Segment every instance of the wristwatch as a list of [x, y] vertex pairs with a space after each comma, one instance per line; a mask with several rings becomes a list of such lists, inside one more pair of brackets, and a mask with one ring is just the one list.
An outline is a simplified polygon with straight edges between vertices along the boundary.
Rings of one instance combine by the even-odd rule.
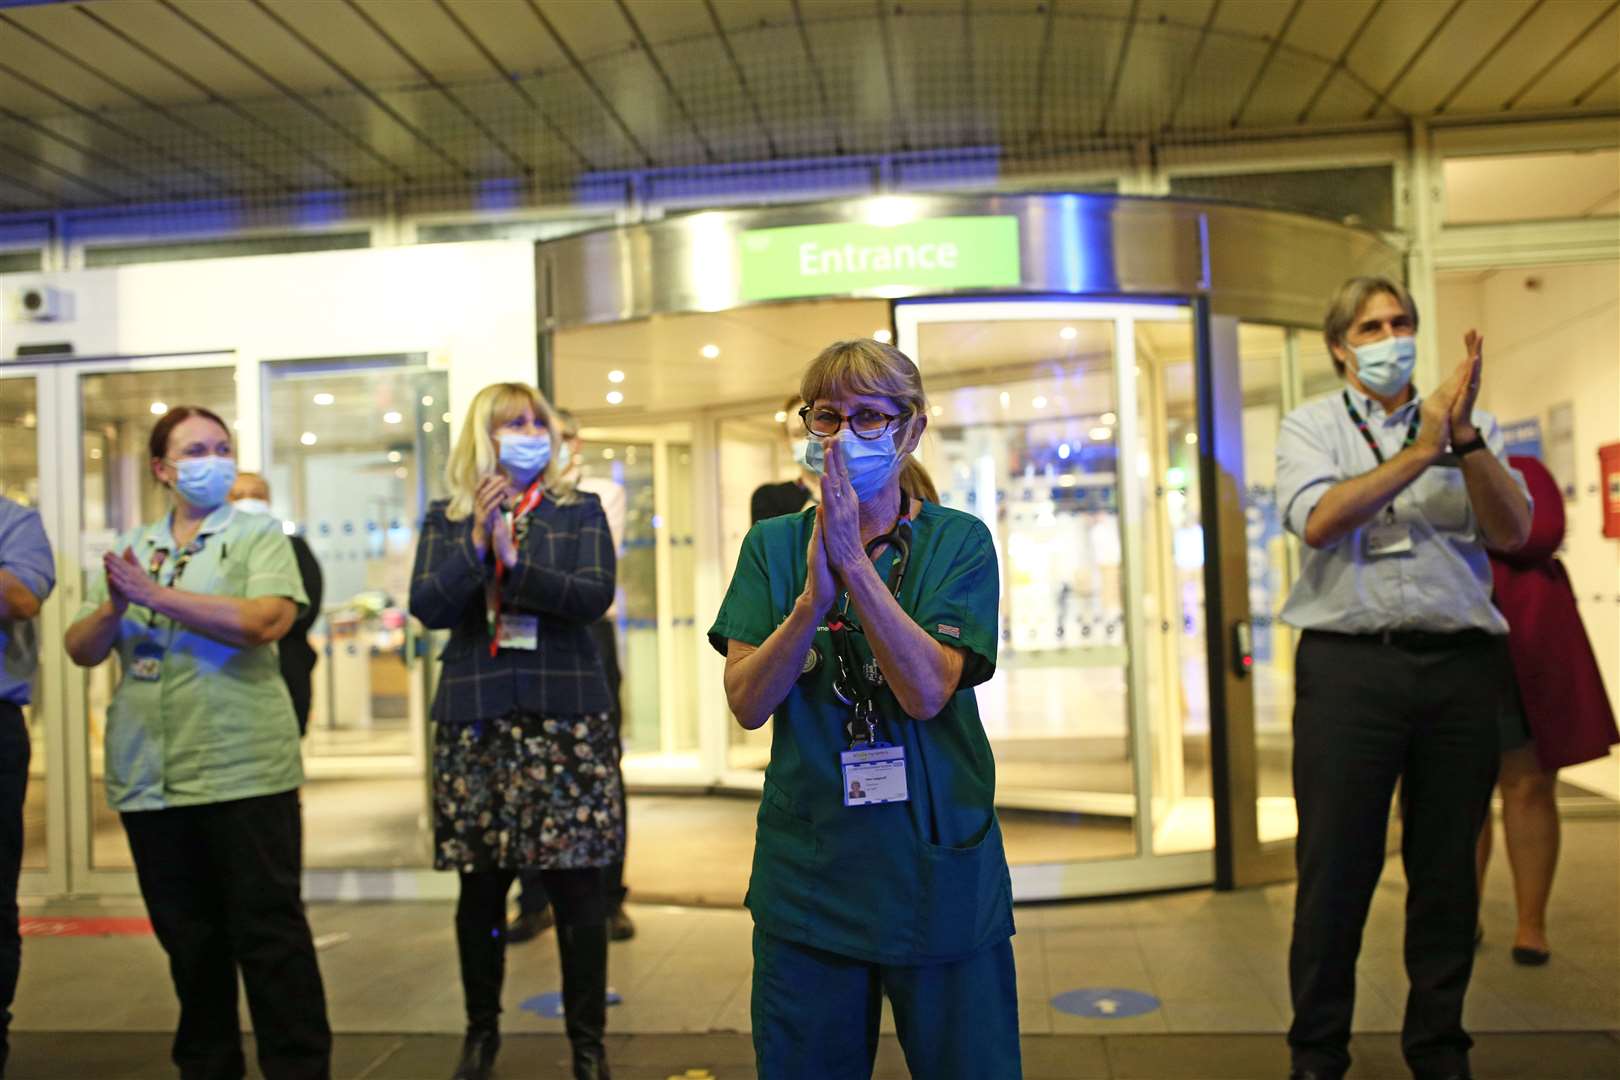
[[1460, 458], [1478, 450], [1485, 449], [1487, 445], [1484, 435], [1477, 432], [1475, 437], [1471, 441], [1461, 444], [1453, 444], [1452, 451], [1455, 456]]

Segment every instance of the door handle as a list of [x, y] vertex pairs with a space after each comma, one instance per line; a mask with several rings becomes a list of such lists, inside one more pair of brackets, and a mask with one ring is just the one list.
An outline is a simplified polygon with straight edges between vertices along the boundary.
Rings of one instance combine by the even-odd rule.
[[1254, 666], [1252, 628], [1250, 620], [1239, 620], [1233, 624], [1231, 634], [1233, 673], [1237, 678], [1245, 678], [1249, 676]]

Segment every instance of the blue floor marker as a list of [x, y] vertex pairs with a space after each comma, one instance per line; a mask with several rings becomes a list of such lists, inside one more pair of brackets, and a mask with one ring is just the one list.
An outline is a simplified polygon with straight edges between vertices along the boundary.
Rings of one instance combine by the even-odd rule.
[[1091, 988], [1068, 991], [1051, 999], [1052, 1006], [1059, 1011], [1071, 1015], [1099, 1019], [1121, 1019], [1138, 1016], [1158, 1010], [1161, 1004], [1156, 997], [1139, 991], [1117, 988]]
[[[560, 992], [547, 992], [528, 998], [521, 1003], [520, 1008], [543, 1018], [561, 1019], [565, 1016]], [[622, 1003], [623, 998], [617, 991], [609, 990], [606, 996], [606, 1003], [610, 1006]]]

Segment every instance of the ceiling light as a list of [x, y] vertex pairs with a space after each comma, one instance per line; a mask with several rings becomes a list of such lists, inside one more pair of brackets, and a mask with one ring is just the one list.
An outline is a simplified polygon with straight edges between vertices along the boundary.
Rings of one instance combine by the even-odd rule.
[[396, 425], [402, 422], [402, 414], [396, 411], [388, 411], [383, 416], [384, 422], [391, 425]]
[[1112, 429], [1107, 427], [1099, 426], [1092, 428], [1089, 432], [1089, 436], [1093, 441], [1102, 442], [1109, 441], [1113, 435]]
[[1037, 395], [1032, 401], [1032, 406], [1036, 409], [1044, 409], [1048, 403], [1047, 398], [1043, 395]]
[[1198, 437], [1196, 432], [1189, 432], [1185, 435], [1184, 440], [1187, 445], [1196, 445], [1198, 441]]
[[720, 349], [716, 344], [710, 343], [703, 346], [700, 351], [701, 355], [707, 359], [716, 359], [720, 354]]
[[615, 456], [615, 450], [611, 447], [602, 449], [602, 457], [606, 460], [613, 460]]
[[616, 405], [621, 404], [624, 399], [624, 395], [619, 391], [611, 391], [606, 394], [606, 399], [609, 404]]
[[615, 384], [622, 383], [625, 378], [625, 373], [621, 370], [615, 369], [608, 372], [607, 377], [608, 381]]
[[1070, 458], [1072, 451], [1070, 444], [1066, 442], [1060, 444], [1058, 451], [1058, 456], [1063, 460], [1067, 460]]
[[872, 335], [873, 340], [886, 344], [892, 342], [892, 334], [890, 330], [886, 328], [881, 328], [874, 331]]
[[930, 410], [932, 415], [936, 417], [941, 416], [944, 411], [944, 406], [935, 404]]
[[402, 459], [402, 452], [395, 450], [388, 453], [387, 458], [390, 463], [399, 463]]
[[318, 440], [315, 433], [306, 430], [300, 437], [300, 443], [305, 446], [314, 446]]
[[152, 415], [161, 416], [167, 413], [170, 410], [166, 403], [159, 401], [153, 401], [150, 406], [150, 411]]
[[314, 404], [321, 406], [332, 406], [335, 402], [335, 398], [333, 394], [326, 392], [314, 394], [313, 399]]
[[1117, 423], [1117, 415], [1110, 411], [1103, 414], [1100, 418], [1100, 422], [1105, 425], [1112, 426]]
[[90, 451], [90, 456], [92, 460], [100, 460], [102, 457], [102, 451], [98, 448], [92, 448]]
[[434, 403], [434, 398], [430, 395], [426, 395], [421, 398], [422, 407], [431, 407]]
[[441, 415], [441, 421], [447, 425], [452, 422], [452, 414], [447, 411]]
[[284, 535], [291, 536], [296, 534], [297, 530], [297, 524], [289, 520], [282, 523], [282, 530]]
[[1062, 340], [1069, 341], [1075, 340], [1078, 336], [1078, 332], [1076, 328], [1072, 326], [1065, 326], [1059, 331], [1059, 335]]
[[1000, 392], [999, 399], [1000, 405], [1004, 408], [1010, 407], [1010, 393], [1006, 391]]
[[782, 423], [786, 422], [788, 415], [785, 411], [779, 410], [774, 415], [774, 421], [777, 423]]
[[425, 433], [431, 433], [434, 429], [434, 424], [430, 421], [423, 423], [421, 430]]

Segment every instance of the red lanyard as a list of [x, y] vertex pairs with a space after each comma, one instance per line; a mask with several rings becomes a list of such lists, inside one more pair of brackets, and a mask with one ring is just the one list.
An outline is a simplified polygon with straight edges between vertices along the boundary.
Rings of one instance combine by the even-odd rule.
[[[506, 568], [497, 551], [495, 555], [495, 570], [494, 579], [487, 591], [490, 642], [489, 649], [491, 657], [498, 655], [499, 625], [501, 602], [501, 584]], [[509, 513], [508, 526], [512, 532], [514, 545], [520, 541], [519, 524], [528, 514], [540, 505], [544, 494], [541, 481], [537, 479], [526, 491], [515, 508]]]
[[[1371, 432], [1367, 422], [1354, 407], [1348, 391], [1344, 391], [1342, 396], [1348, 414], [1374, 455], [1378, 465], [1385, 463], [1385, 457]], [[1415, 407], [1408, 431], [1403, 444], [1403, 449], [1412, 446], [1418, 434], [1421, 424], [1421, 412]]]

